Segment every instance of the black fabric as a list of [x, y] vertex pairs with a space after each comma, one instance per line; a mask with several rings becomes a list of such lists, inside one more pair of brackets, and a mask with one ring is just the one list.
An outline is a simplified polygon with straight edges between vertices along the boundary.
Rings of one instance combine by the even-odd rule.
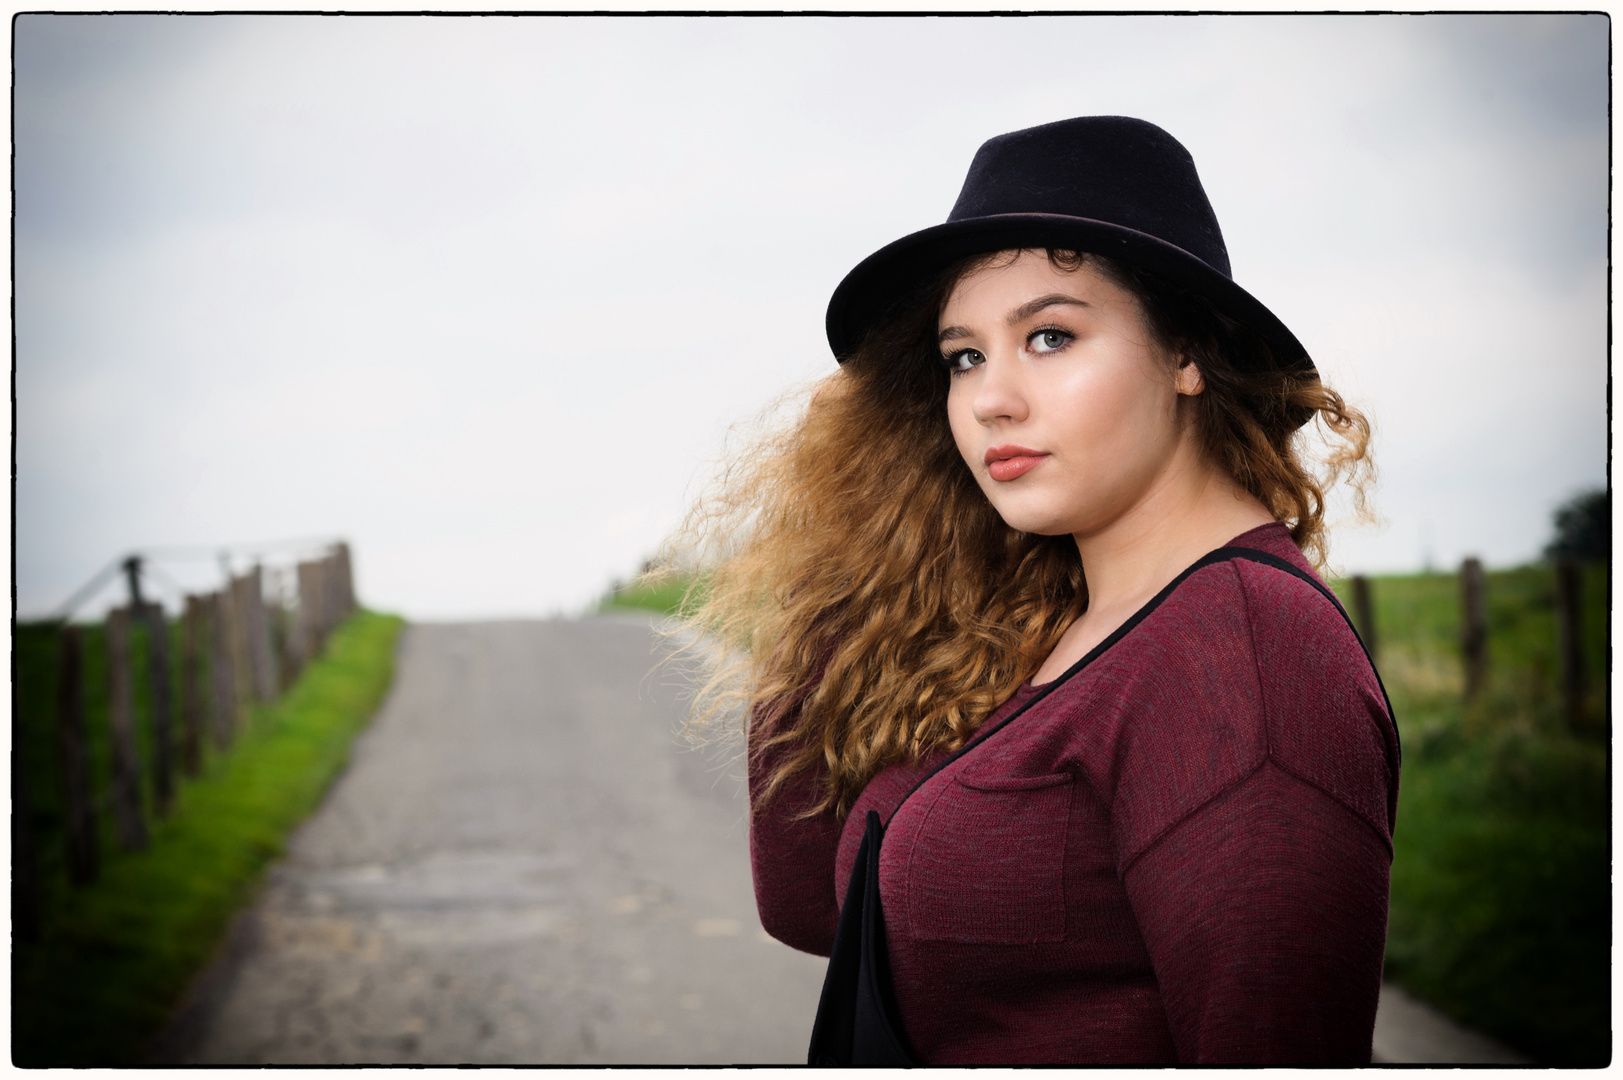
[[838, 925], [810, 1043], [807, 1064], [823, 1066], [909, 1066], [917, 1064], [901, 1036], [890, 975], [878, 881], [878, 854], [885, 830], [877, 812], [869, 811]]
[[[869, 810], [841, 912], [809, 1045], [808, 1064], [816, 1066], [919, 1066], [903, 1037], [889, 966], [883, 912], [879, 891], [879, 855], [885, 828], [877, 811]], [[1307, 582], [1330, 601], [1354, 634], [1376, 674], [1388, 715], [1396, 721], [1389, 697], [1353, 621], [1334, 594], [1312, 575], [1273, 554], [1241, 546], [1215, 549], [1191, 565], [1074, 666], [1044, 686], [1020, 708], [937, 765], [905, 795], [897, 809], [930, 778], [1005, 727], [1125, 635], [1157, 607], [1188, 577], [1209, 565], [1237, 559], [1274, 567]], [[1389, 766], [1396, 776], [1401, 763], [1401, 745], [1393, 745]], [[1390, 809], [1395, 829], [1395, 803]]]
[[1309, 372], [1314, 369], [1299, 341], [1274, 314], [1232, 280], [1226, 244], [1189, 152], [1167, 132], [1145, 121], [1125, 116], [1078, 117], [998, 136], [982, 144], [946, 223], [905, 236], [866, 258], [836, 288], [826, 314], [826, 332], [833, 352], [842, 362], [897, 304], [909, 298], [948, 264], [964, 256], [1014, 248], [1057, 247], [1105, 255], [1151, 271], [1206, 298], [1220, 310], [1262, 335], [1285, 367]]

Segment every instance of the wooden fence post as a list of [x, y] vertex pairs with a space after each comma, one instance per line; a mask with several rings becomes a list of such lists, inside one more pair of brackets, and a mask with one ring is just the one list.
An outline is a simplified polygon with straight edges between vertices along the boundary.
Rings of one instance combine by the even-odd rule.
[[94, 881], [99, 872], [99, 850], [96, 819], [92, 805], [84, 711], [82, 644], [79, 629], [65, 624], [60, 632], [57, 702], [58, 749], [62, 784], [69, 877], [74, 886], [84, 886]]
[[210, 667], [213, 696], [213, 724], [216, 746], [222, 751], [230, 745], [237, 725], [239, 705], [232, 625], [232, 589], [228, 586], [208, 597], [210, 628]]
[[302, 614], [306, 620], [307, 638], [312, 658], [321, 654], [325, 647], [327, 635], [330, 625], [330, 610], [327, 565], [325, 558], [308, 562], [300, 565], [300, 587]]
[[148, 654], [152, 704], [152, 729], [155, 808], [160, 815], [166, 815], [172, 807], [174, 793], [173, 766], [174, 750], [171, 678], [167, 619], [161, 605], [147, 602], [143, 607], [143, 615], [148, 631]]
[[335, 549], [325, 559], [324, 577], [326, 592], [327, 631], [329, 636], [342, 620], [344, 614], [343, 607], [343, 589], [340, 563]]
[[265, 674], [263, 684], [258, 688], [262, 701], [271, 702], [280, 696], [280, 679], [278, 659], [273, 633], [271, 605], [266, 602], [264, 591], [264, 576], [262, 567], [256, 565], [251, 573], [255, 581], [255, 601], [258, 613], [255, 643], [261, 655], [259, 665]]
[[147, 603], [143, 600], [140, 585], [140, 556], [131, 556], [124, 563], [130, 597], [130, 612], [147, 626], [149, 640], [148, 651], [150, 689], [152, 697], [152, 716], [154, 787], [155, 806], [159, 814], [167, 814], [172, 802], [173, 792], [171, 703], [167, 621], [160, 605]]
[[306, 665], [320, 654], [320, 646], [316, 606], [318, 602], [315, 563], [307, 561], [296, 564], [298, 601], [297, 622], [297, 634], [303, 659]]
[[231, 578], [232, 610], [236, 640], [240, 661], [238, 690], [244, 703], [257, 700], [260, 677], [257, 667], [258, 661], [257, 651], [254, 647], [252, 596], [253, 577], [248, 573]]
[[252, 647], [250, 596], [252, 580], [245, 574], [230, 578], [230, 610], [232, 621], [233, 645], [236, 668], [236, 685], [241, 705], [240, 715], [245, 723], [249, 716], [248, 707], [256, 699], [257, 673], [254, 669], [254, 651]]
[[1377, 649], [1377, 635], [1371, 584], [1365, 575], [1355, 575], [1351, 580], [1354, 613], [1363, 642], [1372, 659], [1375, 657]]
[[324, 650], [332, 623], [332, 612], [331, 565], [329, 559], [325, 556], [315, 561], [314, 565], [316, 588], [316, 600], [315, 609], [318, 640]]
[[278, 694], [285, 693], [297, 678], [298, 668], [290, 633], [290, 616], [285, 606], [279, 599], [268, 608], [272, 642], [277, 656]]
[[1562, 558], [1557, 562], [1555, 580], [1556, 613], [1560, 662], [1560, 677], [1566, 715], [1570, 725], [1581, 722], [1586, 688], [1586, 675], [1583, 659], [1582, 610], [1583, 600], [1583, 566], [1576, 559]]
[[288, 583], [294, 579], [292, 568], [280, 568], [273, 571], [274, 588], [273, 592], [275, 599], [269, 608], [271, 636], [277, 659], [278, 679], [278, 694], [285, 693], [296, 681], [302, 666], [298, 648], [296, 625], [287, 603]]
[[263, 575], [261, 566], [256, 566], [236, 581], [239, 613], [243, 623], [254, 697], [261, 702], [269, 702], [275, 699], [277, 679], [274, 654], [271, 646], [266, 607], [263, 596]]
[[202, 654], [204, 646], [204, 600], [197, 595], [187, 595], [185, 599], [181, 665], [181, 714], [182, 718], [181, 765], [186, 775], [194, 777], [201, 772], [201, 731], [203, 724]]
[[233, 681], [237, 704], [235, 714], [237, 731], [245, 728], [251, 716], [250, 707], [254, 697], [254, 675], [249, 645], [248, 612], [249, 579], [245, 576], [229, 577], [224, 593], [229, 598], [226, 607], [232, 659]]
[[287, 639], [289, 654], [294, 658], [300, 671], [313, 659], [310, 643], [309, 621], [307, 609], [304, 564], [299, 562], [290, 571], [293, 605], [289, 612], [288, 633]]
[[1460, 571], [1461, 599], [1461, 644], [1465, 667], [1465, 681], [1464, 696], [1466, 701], [1474, 700], [1484, 688], [1487, 675], [1486, 645], [1488, 632], [1483, 568], [1479, 559], [1472, 557], [1465, 560]]
[[140, 803], [140, 766], [135, 736], [129, 650], [129, 611], [121, 608], [109, 611], [106, 620], [106, 633], [109, 656], [110, 716], [114, 769], [113, 802], [120, 841], [127, 850], [147, 847], [147, 833]]
[[344, 618], [352, 613], [357, 607], [353, 584], [351, 552], [347, 543], [341, 542], [334, 545], [333, 557], [337, 583], [339, 617]]

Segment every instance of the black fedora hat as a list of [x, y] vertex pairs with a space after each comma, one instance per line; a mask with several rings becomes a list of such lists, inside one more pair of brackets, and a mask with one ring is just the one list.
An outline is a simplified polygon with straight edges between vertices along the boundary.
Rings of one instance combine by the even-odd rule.
[[1220, 311], [1261, 335], [1285, 368], [1307, 372], [1314, 369], [1302, 345], [1276, 316], [1232, 280], [1225, 242], [1188, 151], [1166, 131], [1141, 119], [1116, 116], [1076, 117], [991, 138], [977, 151], [959, 196], [945, 223], [902, 237], [860, 262], [835, 289], [826, 316], [826, 332], [835, 356], [842, 362], [890, 311], [957, 258], [1007, 249], [1050, 247], [1104, 255], [1152, 273], [1206, 299]]

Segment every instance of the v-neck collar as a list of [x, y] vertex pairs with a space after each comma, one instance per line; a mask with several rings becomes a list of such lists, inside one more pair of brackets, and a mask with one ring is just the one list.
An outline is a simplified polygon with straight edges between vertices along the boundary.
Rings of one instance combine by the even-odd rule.
[[1021, 685], [1037, 691], [1044, 691], [1072, 677], [1116, 643], [1164, 602], [1181, 583], [1201, 568], [1226, 559], [1213, 559], [1218, 553], [1234, 547], [1250, 547], [1243, 541], [1259, 532], [1276, 529], [1284, 530], [1285, 526], [1278, 522], [1270, 522], [1245, 531], [1202, 557], [1183, 571], [1141, 606], [1120, 625], [1070, 667], [1049, 681], [1040, 684], [1032, 683], [1029, 679]]

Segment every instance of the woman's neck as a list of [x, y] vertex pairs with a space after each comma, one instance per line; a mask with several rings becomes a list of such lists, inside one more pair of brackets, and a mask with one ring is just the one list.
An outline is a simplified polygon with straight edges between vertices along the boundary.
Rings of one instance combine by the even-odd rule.
[[1240, 534], [1275, 520], [1261, 504], [1207, 457], [1188, 429], [1160, 475], [1137, 502], [1094, 532], [1072, 534], [1080, 554], [1088, 593], [1087, 609], [1068, 628], [1030, 681], [1039, 685], [1058, 677], [1105, 639], [1192, 563]]
[[1087, 583], [1090, 611], [1115, 608], [1126, 602], [1137, 607], [1203, 555], [1243, 532], [1274, 521], [1263, 505], [1214, 465], [1176, 470], [1154, 486], [1136, 506], [1096, 533], [1075, 536]]

